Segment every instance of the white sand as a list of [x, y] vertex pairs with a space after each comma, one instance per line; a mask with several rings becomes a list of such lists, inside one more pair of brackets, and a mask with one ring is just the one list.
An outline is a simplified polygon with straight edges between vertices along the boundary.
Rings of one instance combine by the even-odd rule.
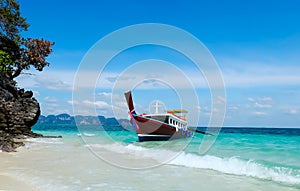
[[10, 175], [9, 169], [11, 169], [14, 162], [13, 157], [17, 154], [15, 153], [7, 153], [1, 152], [0, 155], [0, 191], [4, 190], [11, 191], [32, 191], [39, 190], [34, 187], [34, 186], [19, 179], [11, 174]]
[[[76, 139], [72, 140], [65, 140], [64, 143], [54, 143], [37, 143], [33, 145], [28, 145], [22, 148], [18, 152], [12, 153], [0, 153], [0, 190], [20, 191], [51, 190], [63, 191], [66, 190], [110, 190], [124, 190], [128, 191], [139, 190], [169, 190], [192, 190], [221, 191], [230, 191], [234, 190], [247, 191], [269, 190], [276, 191], [295, 191], [300, 189], [282, 185], [269, 181], [242, 176], [237, 176], [225, 174], [209, 170], [189, 168], [171, 165], [163, 165], [159, 167], [145, 170], [128, 170], [112, 166], [98, 158], [93, 154]], [[112, 157], [123, 158], [120, 154], [117, 155], [110, 152]], [[102, 150], [102, 153], [110, 154], [107, 150]], [[53, 141], [48, 138], [48, 142]]]
[[35, 187], [22, 181], [23, 180], [18, 180], [17, 178], [13, 177], [9, 176], [11, 175], [0, 174], [0, 191], [4, 190], [11, 191], [31, 191], [38, 190]]

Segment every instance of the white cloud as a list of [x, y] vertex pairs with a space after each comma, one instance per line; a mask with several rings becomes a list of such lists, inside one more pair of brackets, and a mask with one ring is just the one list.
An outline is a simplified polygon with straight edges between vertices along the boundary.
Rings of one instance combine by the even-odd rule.
[[101, 92], [96, 94], [98, 98], [103, 99], [111, 99], [112, 95], [112, 93], [105, 92]]
[[[75, 81], [75, 87], [96, 88], [120, 88], [125, 89], [132, 88], [132, 84], [142, 84], [145, 88], [150, 89], [169, 88], [168, 83], [175, 88], [184, 88], [189, 87], [204, 88], [208, 88], [207, 82], [201, 73], [196, 70], [186, 71], [188, 70], [182, 70], [176, 75], [170, 72], [165, 72], [163, 67], [161, 73], [156, 74], [152, 71], [142, 70], [133, 74], [127, 73], [123, 74], [112, 71], [100, 73], [96, 71], [80, 71], [77, 75], [76, 81], [74, 78], [77, 71], [71, 70], [67, 70], [63, 71], [59, 70], [50, 70], [39, 73], [37, 72], [30, 76], [22, 76], [18, 77], [18, 82], [21, 87], [29, 88], [32, 87], [42, 87], [51, 90], [71, 90]], [[242, 71], [239, 67], [225, 67], [221, 70], [226, 88], [235, 87], [256, 87], [269, 86], [292, 85], [300, 85], [300, 67], [295, 67], [275, 66], [263, 64], [251, 63], [246, 63]], [[272, 97], [261, 97], [259, 101], [272, 101]], [[248, 98], [249, 102], [252, 98]], [[216, 74], [213, 72], [212, 76]], [[167, 83], [164, 85], [161, 83]], [[212, 85], [217, 85], [213, 83]]]
[[249, 98], [247, 100], [251, 102], [255, 102], [255, 99], [251, 97], [247, 97]]
[[72, 90], [72, 85], [66, 82], [59, 79], [54, 78], [49, 76], [37, 76], [35, 79], [36, 82], [38, 87], [45, 88], [51, 90]]
[[[225, 84], [225, 88], [232, 87], [256, 87], [269, 86], [292, 85], [300, 85], [300, 68], [271, 67], [267, 70], [262, 69], [258, 70], [256, 66], [254, 70], [254, 68], [246, 66], [245, 70], [243, 72], [237, 71], [230, 71], [226, 69], [222, 70], [223, 77]], [[118, 78], [121, 73], [102, 73], [97, 85], [97, 87], [106, 88], [112, 88], [116, 83], [119, 84], [115, 87], [121, 88], [128, 89], [129, 84], [143, 83], [145, 87], [149, 89], [168, 88], [170, 87], [160, 85], [162, 84], [157, 82], [172, 82], [171, 85], [176, 88], [183, 88], [187, 87], [187, 84], [191, 82], [194, 87], [199, 88], [208, 88], [207, 82], [203, 76], [200, 72], [190, 71], [181, 71], [186, 74], [183, 76], [174, 75], [171, 73], [165, 73], [158, 76], [160, 77], [150, 78], [145, 78], [145, 74], [141, 73], [135, 73], [134, 77], [130, 76], [122, 76]], [[273, 99], [269, 97], [262, 97], [260, 101], [270, 101]], [[89, 86], [92, 84], [81, 84], [85, 86]], [[266, 68], [266, 66], [262, 65], [261, 68]], [[184, 81], [183, 78], [185, 78], [189, 81]], [[89, 76], [88, 72], [85, 76]], [[218, 85], [213, 83], [212, 85]], [[148, 76], [151, 74], [150, 72]]]
[[97, 101], [93, 102], [88, 100], [85, 100], [81, 103], [83, 103], [83, 105], [90, 107], [96, 107], [98, 109], [107, 109], [111, 108], [111, 106], [105, 102], [103, 101]]
[[33, 91], [33, 97], [39, 97], [40, 95], [41, 94], [37, 91]]
[[123, 95], [123, 91], [120, 92], [120, 94], [108, 92], [97, 92], [92, 96], [86, 96], [82, 99], [70, 100], [69, 99], [68, 104], [72, 105], [77, 116], [78, 115], [104, 115], [108, 117], [125, 118], [129, 117], [128, 116], [128, 107], [125, 99]]
[[45, 101], [49, 103], [56, 103], [58, 101], [57, 98], [48, 96], [44, 98], [44, 102]]
[[45, 115], [55, 115], [59, 114], [64, 113], [72, 114], [72, 112], [71, 108], [67, 107], [61, 107], [63, 106], [59, 103], [47, 102], [43, 103], [41, 103], [41, 107], [47, 109], [42, 109], [42, 114]]
[[[228, 67], [223, 69], [222, 71], [226, 87], [255, 87], [268, 86], [291, 85], [300, 85], [300, 77], [299, 75], [300, 71], [300, 67], [296, 66], [275, 66], [270, 64], [260, 63], [253, 63], [249, 62], [239, 61], [241, 63], [234, 64], [230, 64], [233, 66], [230, 68]], [[242, 65], [243, 69], [238, 68]], [[237, 61], [232, 61], [235, 62]]]
[[71, 100], [67, 101], [68, 104], [73, 105], [78, 105], [79, 103], [79, 102], [74, 100]]
[[68, 90], [68, 91], [72, 90], [73, 83], [74, 73], [76, 72], [72, 71], [51, 70], [40, 72], [33, 70], [29, 72], [33, 74], [29, 76], [27, 75], [22, 75], [17, 78], [18, 85], [21, 87], [28, 88], [45, 88], [51, 90]]
[[273, 101], [272, 97], [261, 97], [257, 99], [259, 100], [257, 101], [265, 101], [265, 102], [269, 101]]
[[270, 104], [261, 104], [257, 102], [254, 104], [255, 109], [256, 108], [272, 108], [272, 105]]
[[203, 111], [202, 110], [201, 106], [195, 106], [195, 108], [194, 109], [199, 112]]
[[67, 102], [73, 106], [74, 115], [90, 115], [92, 116], [103, 115], [107, 117], [109, 116], [113, 116], [112, 113], [112, 106], [110, 105], [104, 101], [97, 101], [85, 100], [81, 101], [75, 100], [71, 100]]
[[228, 109], [231, 110], [239, 110], [239, 107], [238, 106], [232, 105], [233, 106], [228, 106]]
[[273, 107], [272, 103], [273, 99], [270, 97], [261, 97], [255, 98], [249, 97], [248, 96], [247, 100], [252, 103], [249, 105], [248, 106], [248, 107], [259, 108], [263, 109], [264, 108], [271, 108]]
[[219, 96], [217, 98], [217, 103], [220, 104], [225, 104], [227, 100], [226, 99], [225, 97]]
[[264, 116], [268, 114], [265, 112], [256, 111], [251, 113], [254, 115], [257, 116]]
[[285, 111], [285, 113], [290, 115], [294, 115], [299, 113], [298, 108], [294, 107], [289, 107], [291, 108], [287, 108]]

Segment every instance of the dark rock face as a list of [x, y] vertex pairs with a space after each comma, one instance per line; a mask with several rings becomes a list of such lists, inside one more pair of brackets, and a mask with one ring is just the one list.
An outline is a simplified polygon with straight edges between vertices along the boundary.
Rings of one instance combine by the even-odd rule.
[[0, 150], [9, 152], [14, 151], [14, 149], [25, 144], [21, 141], [18, 141], [18, 139], [22, 139], [26, 137], [41, 137], [42, 135], [31, 132], [31, 127], [36, 123], [40, 115], [40, 108], [39, 104], [36, 99], [32, 97], [33, 95], [32, 91], [24, 91], [24, 89], [18, 89], [16, 86], [16, 82], [8, 78], [5, 73], [0, 73]]

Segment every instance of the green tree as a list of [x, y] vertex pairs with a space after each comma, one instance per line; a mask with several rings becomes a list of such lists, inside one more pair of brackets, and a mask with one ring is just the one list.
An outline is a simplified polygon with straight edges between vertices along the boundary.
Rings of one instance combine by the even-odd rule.
[[42, 39], [30, 38], [23, 38], [20, 33], [28, 30], [29, 25], [26, 21], [26, 19], [21, 16], [19, 4], [14, 0], [0, 0], [0, 71], [5, 71], [9, 74], [12, 79], [20, 75], [23, 70], [29, 70], [31, 66], [40, 71], [42, 71], [44, 67], [50, 64], [45, 60], [52, 51], [51, 47], [55, 44], [47, 40]]
[[6, 67], [9, 65], [12, 65], [13, 63], [13, 62], [9, 54], [1, 50], [0, 51], [0, 71], [7, 71], [10, 69]]

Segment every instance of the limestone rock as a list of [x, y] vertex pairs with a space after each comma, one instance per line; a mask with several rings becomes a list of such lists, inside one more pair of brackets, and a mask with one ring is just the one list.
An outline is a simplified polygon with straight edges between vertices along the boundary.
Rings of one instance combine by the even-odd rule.
[[40, 115], [40, 108], [39, 104], [36, 99], [32, 97], [33, 95], [32, 91], [26, 91], [23, 89], [18, 89], [15, 81], [11, 80], [5, 73], [0, 73], [0, 150], [9, 152], [14, 151], [18, 147], [23, 145], [24, 143], [19, 141], [15, 141], [15, 138], [36, 137], [41, 137], [42, 135], [31, 132], [31, 127], [36, 123]]

